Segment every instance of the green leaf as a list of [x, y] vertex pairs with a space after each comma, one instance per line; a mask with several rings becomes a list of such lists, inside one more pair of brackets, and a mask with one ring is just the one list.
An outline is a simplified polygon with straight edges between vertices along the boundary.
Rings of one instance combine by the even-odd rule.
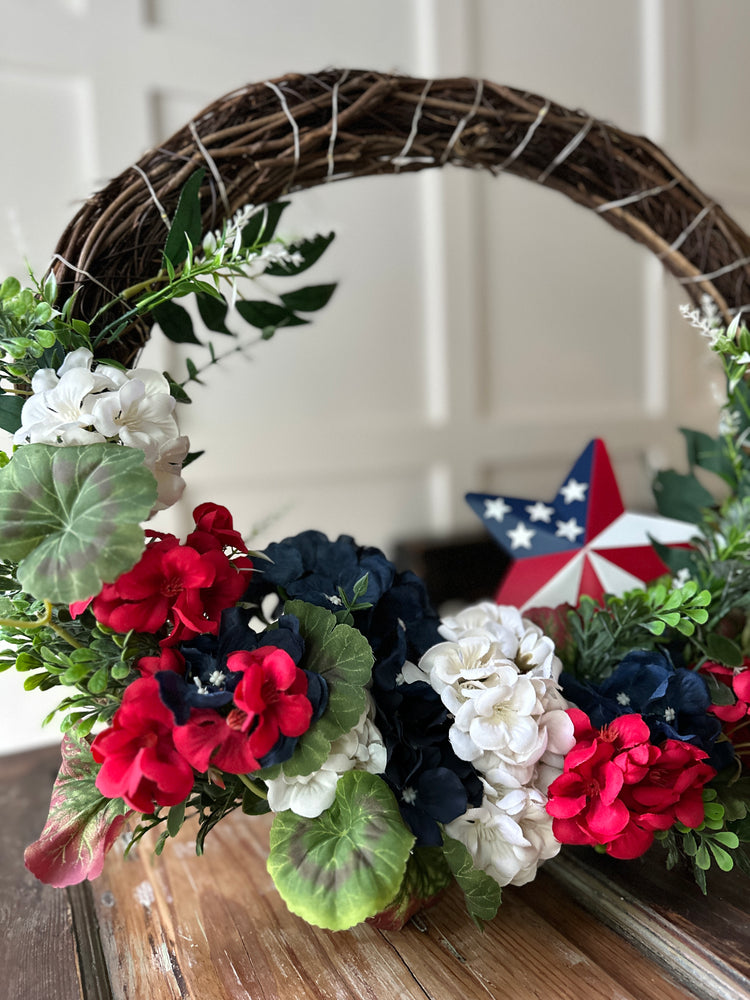
[[723, 479], [731, 485], [735, 482], [734, 468], [721, 439], [715, 439], [702, 432], [680, 427], [680, 431], [685, 439], [688, 461], [691, 467], [697, 466], [719, 475]]
[[290, 201], [280, 201], [259, 207], [257, 212], [249, 219], [242, 231], [242, 247], [251, 247], [257, 244], [264, 244], [270, 242], [274, 235], [282, 214], [289, 205]]
[[113, 444], [96, 444], [84, 446], [59, 447], [47, 445], [26, 445], [18, 450], [9, 464], [0, 471], [0, 557], [19, 563], [17, 576], [23, 590], [39, 599], [66, 604], [98, 594], [104, 582], [111, 582], [134, 565], [144, 548], [144, 535], [140, 523], [147, 518], [156, 498], [156, 482], [150, 471], [143, 466], [143, 452]]
[[16, 432], [21, 426], [21, 412], [24, 402], [24, 398], [11, 393], [5, 393], [0, 396], [0, 428], [12, 434]]
[[0, 287], [0, 301], [11, 298], [13, 298], [20, 293], [21, 289], [20, 281], [14, 277], [10, 276], [5, 278]]
[[177, 207], [164, 249], [165, 258], [176, 267], [183, 264], [187, 256], [189, 244], [196, 245], [200, 242], [202, 235], [202, 225], [200, 201], [200, 188], [206, 171], [202, 168], [193, 173], [182, 188]]
[[170, 393], [177, 402], [188, 404], [192, 403], [191, 399], [180, 384], [175, 381], [168, 372], [165, 371], [162, 373], [169, 383]]
[[244, 300], [236, 303], [236, 308], [240, 315], [251, 325], [262, 330], [287, 326], [303, 325], [309, 322], [297, 316], [285, 306], [263, 300]]
[[191, 318], [184, 308], [171, 301], [167, 301], [155, 307], [152, 311], [152, 315], [166, 337], [174, 343], [188, 343], [202, 346], [201, 342], [195, 335]]
[[706, 646], [710, 659], [730, 667], [738, 667], [742, 665], [743, 661], [743, 656], [742, 651], [736, 643], [728, 638], [712, 631], [707, 638]]
[[469, 914], [477, 925], [481, 928], [483, 922], [493, 919], [501, 903], [502, 891], [498, 883], [485, 872], [475, 868], [469, 851], [462, 843], [445, 835], [443, 849], [447, 860], [453, 874], [464, 893]]
[[708, 871], [711, 864], [711, 858], [705, 842], [702, 839], [695, 855], [694, 863], [697, 868], [703, 871]]
[[196, 300], [201, 318], [207, 329], [216, 332], [231, 336], [235, 336], [227, 327], [225, 322], [228, 309], [227, 303], [222, 297], [218, 299], [207, 294], [196, 294]]
[[307, 819], [288, 811], [277, 813], [271, 828], [268, 870], [289, 909], [313, 925], [332, 930], [347, 929], [378, 913], [394, 899], [402, 882], [414, 837], [403, 825], [394, 795], [382, 779], [365, 771], [349, 771], [339, 779], [334, 804], [317, 818]]
[[302, 263], [286, 266], [281, 263], [275, 263], [268, 266], [264, 273], [273, 276], [296, 276], [311, 267], [322, 255], [334, 239], [334, 232], [327, 235], [318, 235], [310, 239], [306, 239], [289, 245], [288, 249], [290, 253], [299, 253], [302, 258]]
[[167, 819], [167, 830], [170, 837], [176, 837], [182, 827], [185, 817], [185, 801], [169, 808]]
[[278, 297], [289, 309], [304, 312], [309, 312], [319, 310], [327, 304], [336, 288], [336, 284], [325, 284], [314, 286], [310, 286], [291, 292], [282, 294]]
[[294, 615], [299, 621], [300, 632], [305, 642], [305, 654], [299, 665], [303, 668], [321, 674], [328, 684], [328, 704], [321, 718], [301, 737], [292, 757], [281, 766], [285, 775], [289, 777], [309, 774], [320, 767], [328, 755], [333, 741], [356, 726], [367, 706], [366, 686], [370, 679], [374, 657], [369, 643], [357, 629], [337, 621], [335, 615], [326, 609], [314, 606], [302, 601], [290, 601], [285, 604], [284, 613]]
[[659, 513], [664, 516], [698, 524], [702, 523], [704, 510], [715, 506], [715, 499], [699, 482], [692, 474], [682, 475], [670, 470], [665, 470], [658, 473], [653, 484], [653, 491]]

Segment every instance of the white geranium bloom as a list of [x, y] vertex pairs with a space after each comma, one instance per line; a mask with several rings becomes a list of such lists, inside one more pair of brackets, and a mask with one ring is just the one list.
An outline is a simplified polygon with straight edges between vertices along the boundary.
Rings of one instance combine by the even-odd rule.
[[319, 770], [309, 775], [287, 778], [282, 774], [267, 781], [268, 800], [271, 810], [275, 812], [291, 809], [297, 814], [309, 818], [316, 818], [331, 806], [334, 801], [337, 783], [341, 775], [351, 770], [361, 770], [380, 775], [385, 770], [387, 755], [382, 735], [371, 719], [374, 712], [374, 703], [368, 693], [368, 706], [353, 729], [333, 741], [330, 754]]
[[539, 864], [558, 854], [561, 845], [552, 835], [552, 819], [546, 813], [546, 796], [535, 789], [516, 788], [495, 790], [485, 782], [485, 794], [481, 807], [467, 810], [465, 814], [445, 826], [447, 834], [463, 843], [471, 855], [475, 866], [489, 874], [501, 887], [509, 884], [522, 885], [534, 879]]
[[488, 600], [466, 608], [454, 615], [443, 619], [439, 628], [440, 634], [451, 642], [457, 642], [470, 635], [483, 635], [497, 646], [501, 655], [514, 661], [520, 670], [538, 676], [552, 677], [558, 680], [562, 667], [560, 660], [556, 657], [552, 640], [543, 634], [542, 630], [528, 619], [524, 619], [516, 607], [498, 605]]
[[540, 730], [538, 718], [541, 713], [541, 706], [535, 689], [529, 678], [514, 671], [508, 664], [503, 667], [499, 683], [466, 700], [456, 716], [453, 728], [469, 734], [474, 744], [481, 750], [493, 751], [510, 763], [526, 764], [538, 760], [546, 748], [546, 730]]
[[163, 393], [147, 394], [145, 382], [133, 377], [117, 390], [100, 394], [93, 403], [91, 414], [94, 427], [106, 437], [118, 437], [125, 446], [143, 449], [148, 465], [156, 460], [161, 445], [178, 437], [177, 423], [172, 415], [176, 401], [171, 395]]
[[91, 394], [96, 380], [92, 373], [81, 367], [76, 367], [65, 373], [54, 387], [32, 395], [24, 404], [21, 413], [21, 426], [14, 436], [14, 444], [36, 443], [57, 444], [85, 444], [105, 441], [103, 434], [91, 430]]
[[325, 763], [321, 769], [309, 775], [286, 778], [283, 773], [267, 782], [267, 792], [269, 807], [274, 813], [292, 809], [295, 814], [309, 818], [315, 818], [331, 806], [335, 798], [336, 787], [340, 774], [336, 770], [328, 768]]
[[93, 353], [85, 348], [80, 348], [67, 355], [58, 369], [41, 369], [32, 377], [32, 394], [24, 404], [21, 414], [21, 426], [14, 436], [14, 444], [38, 443], [65, 446], [112, 442], [143, 450], [145, 463], [157, 480], [157, 502], [152, 513], [172, 505], [182, 495], [185, 485], [181, 477], [181, 469], [189, 448], [188, 438], [179, 436], [179, 429], [173, 414], [176, 402], [170, 393], [168, 380], [158, 372], [150, 369], [121, 370], [112, 365], [101, 364], [92, 368]]
[[419, 662], [420, 669], [429, 674], [431, 686], [440, 694], [446, 686], [455, 686], [463, 681], [483, 682], [494, 674], [496, 662], [507, 660], [487, 635], [470, 633], [452, 642], [439, 643], [427, 650]]
[[182, 466], [189, 449], [189, 439], [185, 436], [181, 436], [167, 441], [160, 445], [154, 462], [148, 466], [156, 478], [157, 484], [157, 501], [153, 512], [168, 508], [179, 500], [185, 488], [185, 483], [181, 475]]

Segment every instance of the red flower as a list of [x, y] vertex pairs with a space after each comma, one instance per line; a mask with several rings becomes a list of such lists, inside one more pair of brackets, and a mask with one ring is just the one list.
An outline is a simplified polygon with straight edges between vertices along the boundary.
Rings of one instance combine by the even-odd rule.
[[648, 726], [638, 714], [620, 716], [601, 730], [594, 729], [585, 713], [571, 708], [569, 713], [574, 723], [576, 745], [565, 758], [563, 773], [550, 785], [547, 811], [553, 818], [553, 834], [562, 843], [604, 845], [611, 856], [625, 859], [639, 856], [651, 846], [655, 830], [668, 829], [677, 819], [691, 827], [699, 826], [704, 816], [702, 787], [717, 772], [703, 761], [708, 754], [693, 745], [669, 739], [659, 747], [651, 743]]
[[205, 771], [210, 764], [229, 773], [246, 773], [260, 768], [259, 759], [266, 755], [282, 736], [298, 737], [309, 729], [312, 716], [312, 706], [307, 696], [307, 676], [284, 650], [269, 645], [250, 652], [238, 650], [227, 658], [227, 669], [244, 674], [234, 690], [234, 707], [226, 718], [209, 709], [193, 709], [189, 721], [183, 726], [176, 727], [174, 734], [175, 744], [197, 770]]
[[721, 720], [726, 737], [731, 741], [737, 757], [745, 767], [750, 766], [750, 660], [745, 659], [742, 667], [737, 670], [712, 662], [703, 663], [699, 671], [710, 674], [732, 690], [736, 700], [732, 703], [721, 705], [713, 704], [707, 709]]
[[172, 631], [161, 641], [169, 646], [199, 634], [217, 632], [221, 612], [236, 603], [248, 585], [245, 568], [235, 566], [221, 550], [211, 549], [203, 553], [187, 545], [180, 545], [175, 536], [165, 536], [149, 543], [139, 562], [111, 584], [106, 584], [90, 606], [97, 620], [118, 632], [134, 631], [155, 634], [170, 622]]
[[171, 646], [166, 646], [161, 649], [159, 656], [141, 657], [136, 666], [142, 677], [152, 677], [159, 671], [172, 671], [184, 676], [185, 668], [185, 662], [183, 654]]
[[149, 814], [155, 805], [172, 806], [181, 802], [189, 795], [193, 785], [193, 770], [177, 750], [172, 737], [174, 725], [172, 714], [160, 700], [158, 683], [154, 678], [139, 678], [128, 686], [110, 727], [96, 736], [91, 748], [94, 759], [103, 765], [96, 779], [96, 787], [108, 798], [122, 798], [132, 809]]
[[712, 662], [705, 663], [700, 667], [701, 672], [709, 673], [720, 680], [727, 686], [731, 688], [736, 698], [734, 704], [718, 705], [711, 705], [708, 710], [724, 722], [735, 723], [746, 717], [750, 706], [750, 661], [745, 660], [741, 669], [737, 670]]
[[186, 543], [202, 552], [206, 551], [210, 548], [220, 549], [231, 548], [241, 552], [247, 553], [247, 548], [240, 533], [234, 529], [232, 515], [226, 507], [210, 502], [206, 502], [196, 507], [192, 513], [197, 528], [186, 538]]

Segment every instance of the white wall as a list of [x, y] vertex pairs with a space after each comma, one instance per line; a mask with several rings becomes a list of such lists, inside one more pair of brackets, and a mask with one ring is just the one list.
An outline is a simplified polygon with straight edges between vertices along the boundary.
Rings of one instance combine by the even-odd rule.
[[[184, 423], [196, 447], [211, 453], [191, 468], [183, 519], [193, 502], [214, 498], [231, 506], [244, 531], [275, 517], [255, 544], [311, 526], [389, 548], [396, 538], [474, 526], [461, 498], [471, 488], [550, 497], [581, 446], [595, 434], [608, 439], [628, 505], [648, 504], [648, 466], [681, 460], [677, 425], [712, 426], [713, 408], [703, 347], [673, 310], [681, 298], [642, 250], [561, 197], [518, 180], [447, 171], [332, 185], [297, 196], [289, 225], [303, 232], [336, 229], [339, 238], [312, 280], [341, 280], [339, 292], [314, 327], [285, 331], [256, 351], [253, 363], [213, 372]], [[17, 273], [24, 254], [42, 271], [59, 233], [81, 199], [215, 97], [245, 82], [334, 65], [377, 68], [428, 76], [478, 75], [541, 93], [655, 139], [738, 219], [750, 225], [746, 88], [738, 78], [750, 26], [750, 6], [743, 0], [523, 0], [214, 0], [209, 9], [197, 0], [26, 0], [4, 12], [0, 51], [0, 105], [3, 109], [4, 156], [0, 157], [0, 274]], [[37, 727], [51, 700], [20, 692], [20, 677], [0, 675], [0, 753], [57, 738]], [[177, 364], [164, 345], [150, 349], [155, 363]]]

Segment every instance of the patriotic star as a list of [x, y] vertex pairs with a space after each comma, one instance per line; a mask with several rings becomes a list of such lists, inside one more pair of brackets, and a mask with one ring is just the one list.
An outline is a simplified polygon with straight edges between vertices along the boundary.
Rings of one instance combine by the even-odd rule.
[[[505, 552], [514, 560], [496, 595], [497, 603], [515, 605], [521, 609], [570, 603], [575, 605], [584, 593], [598, 600], [605, 593], [620, 594], [639, 587], [669, 571], [650, 544], [650, 537], [665, 545], [685, 546], [696, 536], [696, 525], [655, 515], [626, 513], [604, 443], [597, 439], [591, 441], [574, 465], [552, 501], [545, 505], [542, 501], [468, 493], [467, 501]], [[492, 512], [502, 510], [502, 517]]]

